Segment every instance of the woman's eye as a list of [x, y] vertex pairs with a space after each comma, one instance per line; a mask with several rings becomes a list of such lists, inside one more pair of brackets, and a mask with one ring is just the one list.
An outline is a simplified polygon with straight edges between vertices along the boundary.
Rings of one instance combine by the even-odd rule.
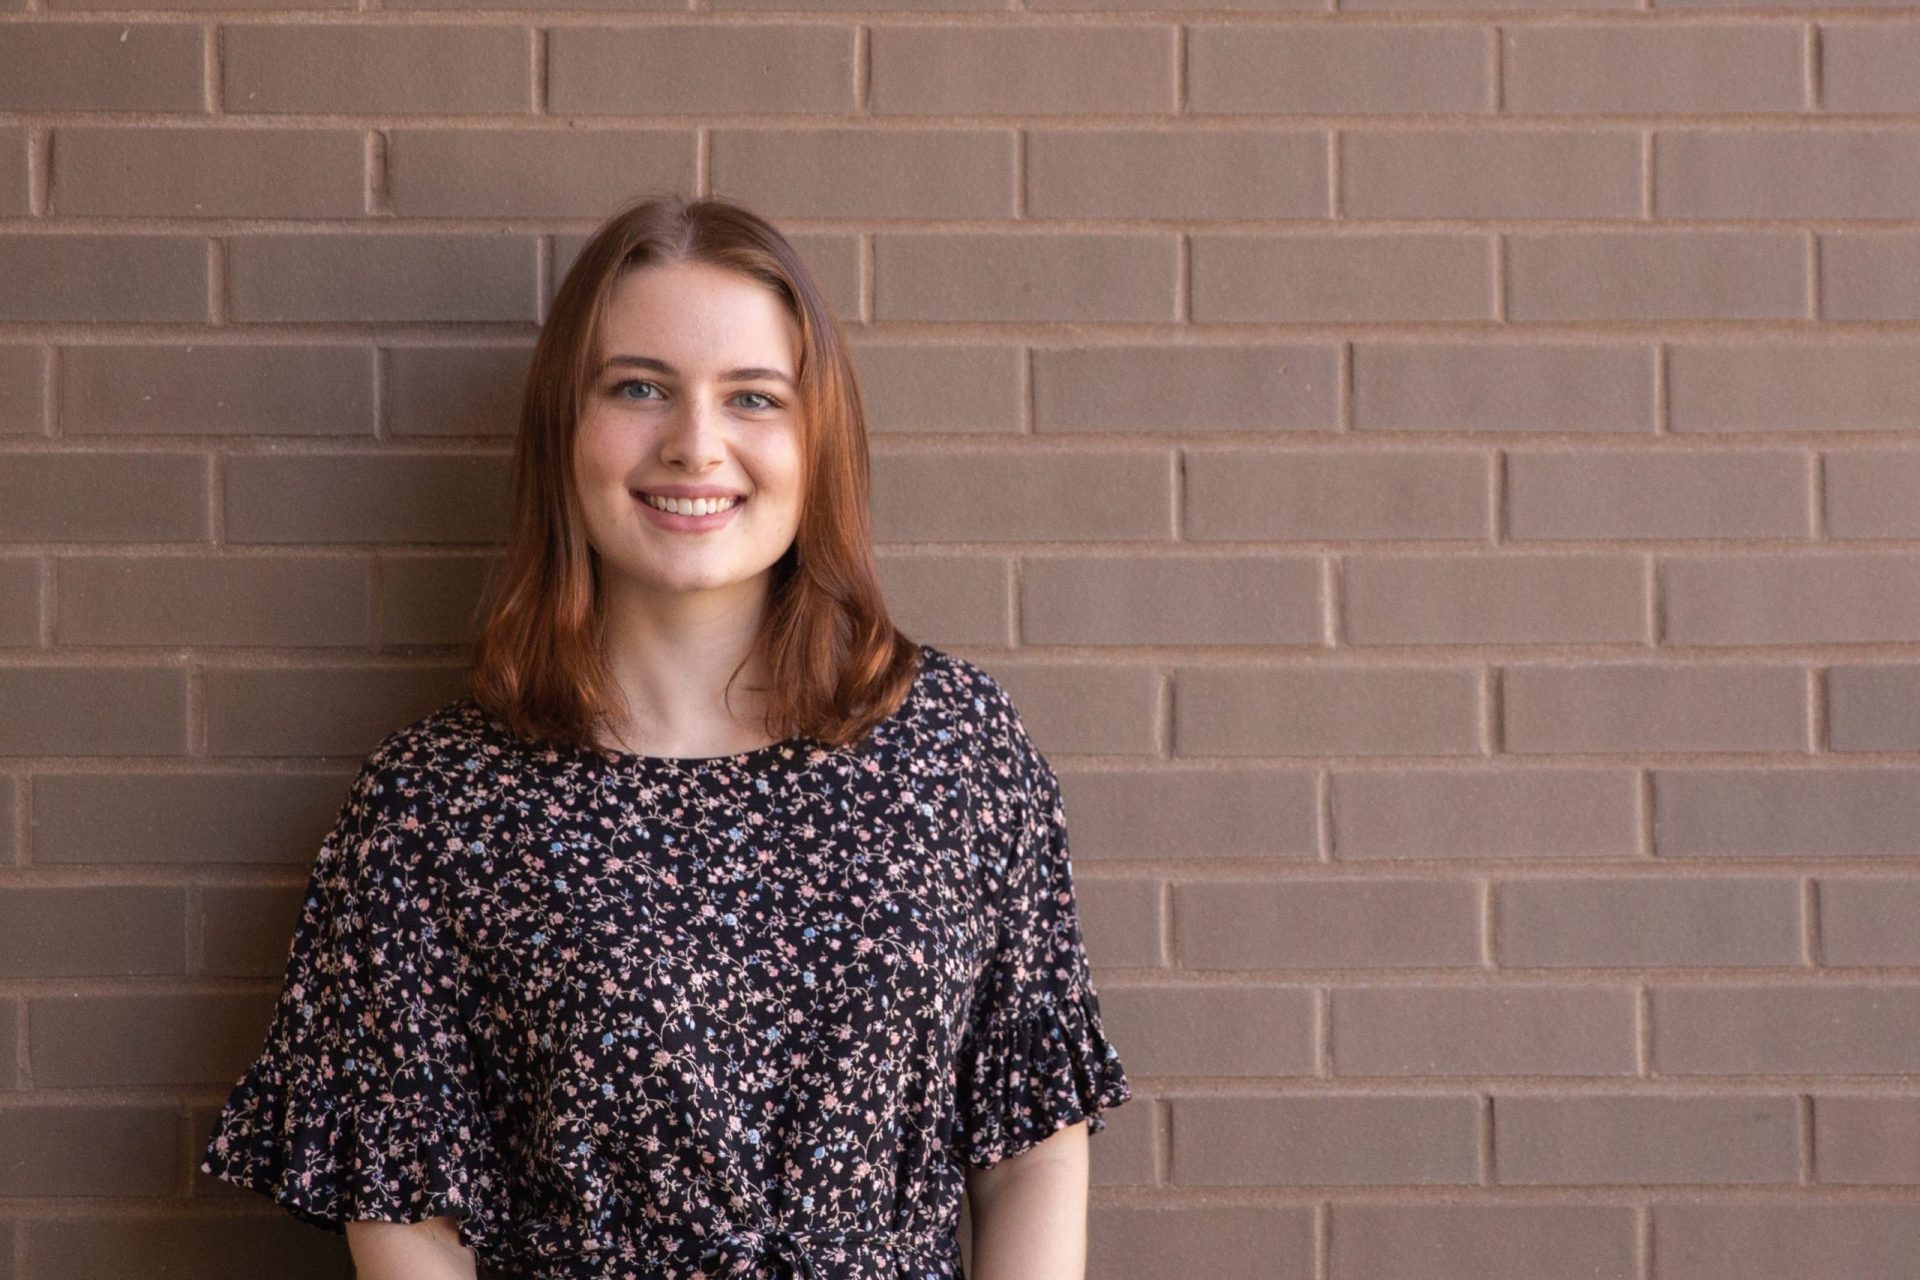
[[[659, 392], [658, 385], [647, 380], [627, 379], [613, 385], [612, 391], [617, 398], [624, 398], [632, 400], [642, 400], [656, 398], [651, 396], [627, 396], [622, 394], [627, 388], [650, 388]], [[764, 393], [753, 391], [739, 392], [739, 396], [756, 398], [764, 403], [749, 405], [750, 409], [761, 411], [780, 408], [780, 401]]]

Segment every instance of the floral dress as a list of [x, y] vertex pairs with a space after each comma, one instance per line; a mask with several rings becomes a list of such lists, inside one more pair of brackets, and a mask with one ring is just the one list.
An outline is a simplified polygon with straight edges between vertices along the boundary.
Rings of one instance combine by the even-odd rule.
[[451, 1213], [482, 1268], [529, 1280], [690, 1280], [727, 1275], [782, 1280], [945, 1280], [962, 1276], [956, 1233], [966, 1165], [989, 1166], [1084, 1118], [1093, 1134], [1132, 1090], [1104, 1030], [1079, 927], [1059, 784], [1002, 688], [977, 666], [926, 644], [910, 697], [857, 745], [837, 749], [803, 736], [732, 756], [659, 757], [525, 740], [464, 696], [386, 737], [362, 765], [314, 862], [266, 1044], [223, 1105], [199, 1167], [337, 1233], [350, 1218], [408, 1222]]

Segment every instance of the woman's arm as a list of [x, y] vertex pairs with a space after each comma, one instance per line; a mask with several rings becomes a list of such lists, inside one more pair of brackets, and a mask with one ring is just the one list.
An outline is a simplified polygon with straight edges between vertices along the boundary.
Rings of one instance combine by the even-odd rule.
[[1024, 1151], [1004, 1158], [989, 1168], [968, 1168], [966, 1178], [970, 1215], [972, 1280], [1084, 1280], [1086, 1267], [1089, 1160], [1087, 1123], [1083, 1120], [1067, 1126]]
[[357, 1280], [476, 1280], [476, 1258], [460, 1240], [454, 1216], [440, 1216], [417, 1223], [398, 1223], [358, 1219], [347, 1224], [348, 1242]]

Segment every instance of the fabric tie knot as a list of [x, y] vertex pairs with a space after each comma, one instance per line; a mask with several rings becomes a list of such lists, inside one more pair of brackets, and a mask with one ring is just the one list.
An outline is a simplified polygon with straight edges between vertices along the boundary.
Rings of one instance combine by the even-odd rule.
[[[728, 1232], [716, 1238], [702, 1257], [701, 1274], [716, 1278], [748, 1274], [760, 1277], [762, 1264], [770, 1262], [784, 1264], [784, 1269], [773, 1272], [779, 1280], [821, 1280], [821, 1272], [804, 1242], [807, 1234], [777, 1227], [764, 1229], [744, 1229]], [[838, 1239], [854, 1233], [835, 1233]]]
[[922, 1234], [889, 1230], [841, 1230], [803, 1231], [777, 1227], [732, 1229], [711, 1238], [701, 1256], [700, 1274], [708, 1280], [722, 1280], [727, 1277], [750, 1276], [754, 1280], [765, 1280], [767, 1264], [773, 1264], [772, 1280], [825, 1280], [813, 1253], [815, 1248], [838, 1246], [857, 1241], [878, 1241], [895, 1250], [923, 1258], [940, 1250], [938, 1233]]

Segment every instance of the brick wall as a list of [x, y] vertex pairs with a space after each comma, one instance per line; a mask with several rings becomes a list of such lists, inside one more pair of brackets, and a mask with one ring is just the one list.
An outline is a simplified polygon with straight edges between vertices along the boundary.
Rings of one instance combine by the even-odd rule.
[[498, 539], [517, 382], [554, 283], [597, 220], [626, 197], [667, 187], [739, 197], [790, 230], [853, 330], [875, 421], [876, 517], [889, 595], [904, 627], [999, 674], [1062, 774], [1103, 1010], [1140, 1094], [1093, 1143], [1092, 1280], [1912, 1280], [1920, 1245], [1920, 450], [1920, 14], [1902, 0], [1340, 0], [754, 0], [454, 1], [0, 0], [0, 843], [0, 1279], [343, 1274], [338, 1244], [193, 1168], [212, 1113], [265, 1027], [305, 869], [357, 760], [384, 732], [451, 697], [480, 576]]

